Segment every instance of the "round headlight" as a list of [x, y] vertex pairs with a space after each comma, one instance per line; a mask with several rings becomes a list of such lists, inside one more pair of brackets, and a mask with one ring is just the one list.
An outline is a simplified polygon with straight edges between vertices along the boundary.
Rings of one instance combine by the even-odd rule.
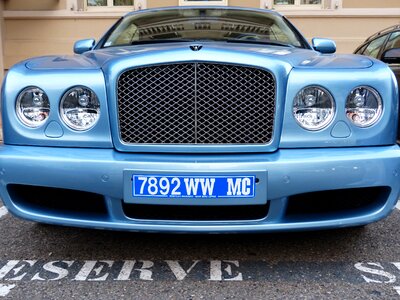
[[28, 87], [23, 90], [19, 95], [16, 102], [16, 109], [17, 115], [21, 122], [27, 126], [33, 128], [37, 128], [45, 123], [50, 113], [50, 103], [48, 98], [44, 91], [39, 88], [35, 87]]
[[364, 86], [360, 86], [352, 90], [348, 97], [346, 103], [346, 114], [349, 120], [355, 125], [359, 127], [367, 127], [372, 125], [376, 123], [382, 114], [382, 101], [380, 96], [377, 91], [369, 87]]
[[315, 86], [310, 86], [301, 90], [295, 97], [293, 105], [293, 115], [299, 125], [308, 130], [319, 130], [324, 128], [331, 123], [335, 112], [335, 103], [333, 98], [327, 90], [321, 87]]
[[60, 112], [62, 120], [72, 129], [81, 131], [90, 129], [96, 124], [100, 116], [100, 104], [98, 99], [95, 93], [90, 89], [86, 87], [74, 87], [67, 91], [64, 95], [61, 101], [60, 106]]

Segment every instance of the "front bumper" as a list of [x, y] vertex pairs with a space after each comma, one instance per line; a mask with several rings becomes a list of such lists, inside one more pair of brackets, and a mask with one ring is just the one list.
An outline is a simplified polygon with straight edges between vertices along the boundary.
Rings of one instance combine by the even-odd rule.
[[[1, 145], [0, 150], [0, 195], [4, 203], [11, 213], [22, 218], [39, 222], [71, 226], [136, 231], [169, 232], [256, 232], [323, 229], [363, 225], [382, 219], [390, 213], [397, 201], [400, 190], [399, 178], [400, 170], [400, 149], [397, 145], [377, 147], [323, 149], [282, 149], [274, 153], [262, 154], [222, 154], [218, 155], [192, 154], [134, 154], [120, 153], [110, 149], [91, 149], [36, 147]], [[138, 170], [171, 173], [206, 173], [211, 174], [221, 172], [232, 173], [253, 171], [268, 174], [267, 195], [268, 213], [264, 218], [251, 220], [201, 221], [146, 219], [135, 219], [126, 215], [123, 208], [124, 186], [124, 174], [125, 170]], [[388, 192], [374, 205], [352, 212], [336, 212], [323, 216], [310, 214], [290, 219], [285, 215], [290, 196], [322, 191], [369, 188], [383, 186]], [[10, 187], [14, 185], [47, 187], [82, 191], [99, 194], [104, 201], [107, 214], [99, 215], [86, 215], [79, 212], [72, 214], [23, 204], [10, 191]]]

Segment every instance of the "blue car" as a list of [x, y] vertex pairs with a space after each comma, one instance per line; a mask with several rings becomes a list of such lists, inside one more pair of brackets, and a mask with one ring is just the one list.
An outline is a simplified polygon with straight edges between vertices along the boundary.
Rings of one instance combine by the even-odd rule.
[[399, 196], [400, 150], [396, 142], [398, 115], [398, 96], [396, 79], [386, 64], [372, 58], [356, 55], [335, 55], [336, 47], [332, 40], [314, 38], [311, 46], [286, 18], [273, 11], [227, 7], [173, 7], [132, 12], [120, 19], [97, 43], [91, 39], [76, 42], [73, 56], [48, 56], [29, 59], [14, 66], [8, 73], [2, 87], [2, 109], [4, 144], [0, 146], [0, 196], [10, 212], [19, 217], [36, 222], [89, 228], [157, 232], [220, 233], [260, 232], [323, 229], [365, 225], [386, 217], [393, 209]]

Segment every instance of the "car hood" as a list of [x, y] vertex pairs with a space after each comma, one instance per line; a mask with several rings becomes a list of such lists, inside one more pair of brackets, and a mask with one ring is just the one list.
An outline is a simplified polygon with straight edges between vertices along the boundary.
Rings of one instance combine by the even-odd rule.
[[49, 56], [30, 59], [26, 64], [27, 68], [35, 70], [54, 69], [98, 69], [114, 62], [128, 59], [133, 57], [138, 58], [147, 58], [150, 56], [158, 56], [162, 55], [168, 61], [167, 57], [173, 61], [181, 59], [183, 61], [187, 60], [214, 61], [219, 56], [251, 55], [270, 60], [273, 59], [294, 68], [304, 68], [355, 69], [368, 68], [373, 65], [372, 60], [364, 56], [352, 55], [340, 55], [332, 54], [326, 55], [310, 50], [304, 49], [265, 45], [236, 44], [223, 42], [219, 43], [201, 43], [202, 48], [198, 51], [193, 51], [190, 46], [194, 43], [176, 43], [144, 45], [114, 47], [86, 52], [82, 55], [58, 56]]

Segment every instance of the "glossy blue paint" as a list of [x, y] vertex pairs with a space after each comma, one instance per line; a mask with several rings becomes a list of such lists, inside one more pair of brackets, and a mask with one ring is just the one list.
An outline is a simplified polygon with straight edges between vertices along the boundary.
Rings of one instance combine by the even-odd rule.
[[[23, 61], [10, 69], [2, 86], [2, 109], [4, 145], [0, 146], [0, 195], [8, 209], [16, 215], [30, 220], [65, 225], [99, 228], [133, 230], [187, 232], [245, 232], [331, 228], [367, 224], [389, 215], [399, 196], [400, 148], [395, 144], [399, 110], [397, 84], [391, 71], [384, 63], [363, 56], [323, 54], [333, 50], [333, 46], [323, 40], [314, 40], [315, 52], [307, 44], [304, 49], [271, 45], [245, 44], [231, 44], [215, 41], [202, 42], [201, 51], [192, 51], [190, 42], [125, 46], [100, 49], [99, 44], [94, 47], [88, 40], [76, 44], [76, 51], [82, 55], [38, 57]], [[144, 66], [179, 62], [209, 62], [250, 66], [270, 71], [276, 79], [276, 105], [274, 133], [271, 142], [266, 145], [128, 145], [122, 143], [119, 136], [116, 88], [119, 75], [127, 69]], [[258, 186], [257, 202], [223, 202], [230, 205], [251, 204], [270, 202], [270, 211], [266, 219], [250, 221], [188, 222], [153, 220], [133, 220], [124, 215], [121, 205], [129, 176], [123, 175], [138, 171], [156, 174], [257, 174], [263, 181]], [[382, 206], [357, 214], [335, 214], [328, 220], [319, 220], [304, 216], [303, 220], [291, 221], [284, 217], [288, 196], [311, 192], [378, 186], [388, 187], [392, 190]], [[55, 214], [48, 210], [34, 210], [16, 203], [7, 189], [8, 184], [20, 184], [86, 191], [103, 195], [107, 206], [107, 216], [96, 218], [81, 215]], [[307, 131], [299, 126], [292, 116], [293, 99], [300, 90], [309, 85], [322, 86], [334, 96], [336, 107], [335, 115], [331, 124], [319, 131]], [[59, 113], [59, 103], [64, 93], [72, 87], [84, 85], [94, 91], [100, 100], [101, 118], [92, 129], [80, 133], [64, 125]], [[376, 124], [367, 128], [360, 128], [353, 125], [345, 115], [345, 102], [350, 91], [358, 86], [369, 86], [377, 90], [383, 101], [383, 114]], [[36, 86], [47, 92], [51, 105], [51, 112], [45, 124], [37, 129], [28, 128], [18, 120], [15, 111], [16, 97], [26, 86]], [[180, 200], [171, 205], [213, 205], [212, 201], [198, 202]], [[155, 9], [128, 14], [149, 14], [162, 9]], [[152, 199], [151, 205], [165, 204], [162, 199]], [[265, 13], [278, 13], [262, 10], [255, 10]]]
[[312, 41], [312, 45], [314, 49], [315, 50], [321, 53], [326, 54], [332, 54], [336, 52], [337, 46], [336, 48], [336, 44], [333, 40], [321, 38], [313, 38]]
[[[20, 145], [53, 146], [68, 147], [86, 147], [109, 148], [113, 147], [110, 130], [110, 126], [108, 114], [108, 103], [106, 93], [106, 84], [102, 70], [98, 67], [92, 68], [85, 67], [81, 69], [76, 69], [73, 63], [71, 69], [65, 68], [51, 68], [47, 66], [45, 69], [37, 70], [33, 70], [26, 68], [28, 62], [23, 62], [13, 67], [7, 75], [4, 81], [2, 92], [2, 99], [3, 137], [5, 143]], [[71, 129], [62, 122], [59, 112], [59, 103], [64, 93], [71, 87], [80, 85], [88, 86], [96, 93], [99, 99], [102, 112], [102, 116], [96, 126], [88, 131], [78, 132]], [[24, 86], [37, 86], [44, 90], [48, 96], [50, 101], [50, 114], [46, 123], [42, 126], [34, 129], [26, 127], [16, 116], [15, 110], [16, 98]], [[46, 127], [52, 122], [56, 122], [62, 127], [63, 135], [57, 138], [46, 136]], [[64, 62], [57, 60], [54, 64], [64, 64]]]
[[[393, 75], [387, 72], [387, 66], [378, 61], [374, 61], [374, 63], [370, 68], [362, 69], [336, 69], [332, 68], [322, 69], [315, 69], [305, 65], [292, 70], [289, 77], [287, 89], [286, 102], [280, 146], [282, 148], [315, 147], [337, 147], [360, 146], [387, 145], [395, 143], [399, 107], [396, 88], [396, 84], [393, 79]], [[324, 129], [317, 132], [309, 132], [297, 125], [292, 114], [292, 100], [300, 89], [307, 85], [319, 85], [330, 91], [336, 102], [336, 111], [334, 119], [332, 123]], [[353, 125], [348, 119], [345, 114], [345, 105], [347, 97], [351, 90], [361, 85], [365, 85], [370, 86], [376, 89], [382, 98], [384, 107], [383, 114], [379, 122], [372, 126], [367, 128], [361, 128]], [[339, 122], [343, 122], [348, 125], [351, 131], [351, 135], [346, 138], [336, 139], [331, 138], [331, 131]]]
[[49, 123], [45, 130], [45, 135], [50, 138], [61, 138], [64, 133], [62, 128], [60, 124], [54, 121], [53, 121]]
[[75, 54], [82, 54], [93, 49], [96, 43], [94, 39], [85, 39], [75, 42], [74, 47], [74, 49], [73, 49]]
[[[319, 229], [366, 224], [380, 219], [388, 215], [396, 203], [399, 192], [400, 152], [398, 146], [322, 149], [296, 149], [280, 150], [274, 153], [258, 154], [217, 155], [151, 154], [120, 153], [110, 149], [66, 149], [58, 148], [2, 145], [0, 149], [0, 164], [4, 170], [0, 176], [0, 195], [8, 209], [14, 214], [20, 217], [40, 222], [85, 227], [144, 231], [203, 232], [236, 232], [313, 229]], [[266, 219], [252, 221], [196, 222], [148, 220], [135, 220], [124, 216], [121, 206], [123, 196], [124, 170], [142, 170], [162, 172], [192, 173], [227, 172], [231, 173], [255, 171], [268, 173], [267, 199], [272, 206]], [[336, 214], [329, 220], [315, 220], [305, 217], [301, 220], [291, 221], [283, 217], [288, 196], [315, 191], [372, 186], [386, 186], [393, 189], [384, 205], [357, 215]], [[97, 218], [66, 214], [55, 214], [45, 209], [39, 210], [17, 205], [10, 196], [6, 187], [11, 183], [64, 188], [99, 193], [106, 198], [108, 215]]]
[[349, 126], [345, 123], [342, 121], [338, 121], [332, 129], [331, 134], [332, 137], [337, 138], [346, 138], [350, 136], [351, 135], [351, 131]]
[[[203, 50], [196, 52], [190, 50], [190, 43], [184, 43], [152, 46], [147, 45], [113, 48], [88, 52], [81, 56], [37, 58], [17, 65], [8, 72], [3, 91], [8, 96], [2, 96], [7, 102], [3, 111], [3, 118], [10, 121], [4, 123], [4, 138], [7, 144], [25, 144], [28, 139], [30, 145], [77, 147], [116, 147], [119, 151], [160, 152], [247, 152], [274, 151], [279, 147], [337, 147], [377, 145], [394, 143], [395, 137], [394, 125], [397, 119], [396, 86], [389, 68], [381, 62], [360, 56], [347, 55], [339, 56], [335, 55], [325, 56], [313, 51], [302, 49], [293, 49], [273, 46], [247, 45], [231, 45], [228, 49], [224, 43], [203, 43]], [[273, 141], [268, 145], [175, 146], [139, 145], [130, 146], [122, 144], [119, 138], [118, 128], [116, 96], [116, 82], [120, 73], [127, 68], [155, 64], [182, 61], [204, 61], [241, 64], [264, 68], [273, 72], [277, 80], [277, 93], [276, 124]], [[336, 100], [337, 108], [336, 118], [330, 126], [319, 132], [310, 132], [300, 128], [294, 120], [291, 113], [292, 100], [297, 92], [306, 85], [321, 85], [330, 91]], [[58, 102], [66, 90], [75, 85], [85, 85], [95, 91], [101, 102], [102, 116], [98, 124], [90, 131], [78, 133], [73, 131], [63, 124], [58, 113]], [[26, 127], [15, 118], [14, 103], [19, 92], [25, 87], [33, 85], [40, 87], [47, 93], [52, 102], [52, 112], [48, 121], [56, 121], [62, 124], [65, 133], [62, 138], [51, 140], [45, 136], [43, 127], [32, 129]], [[345, 99], [350, 91], [358, 85], [368, 85], [374, 87], [382, 96], [385, 107], [383, 121], [367, 130], [353, 127], [344, 114]], [[335, 140], [329, 139], [329, 133], [338, 121], [346, 122], [354, 132], [348, 139]]]

